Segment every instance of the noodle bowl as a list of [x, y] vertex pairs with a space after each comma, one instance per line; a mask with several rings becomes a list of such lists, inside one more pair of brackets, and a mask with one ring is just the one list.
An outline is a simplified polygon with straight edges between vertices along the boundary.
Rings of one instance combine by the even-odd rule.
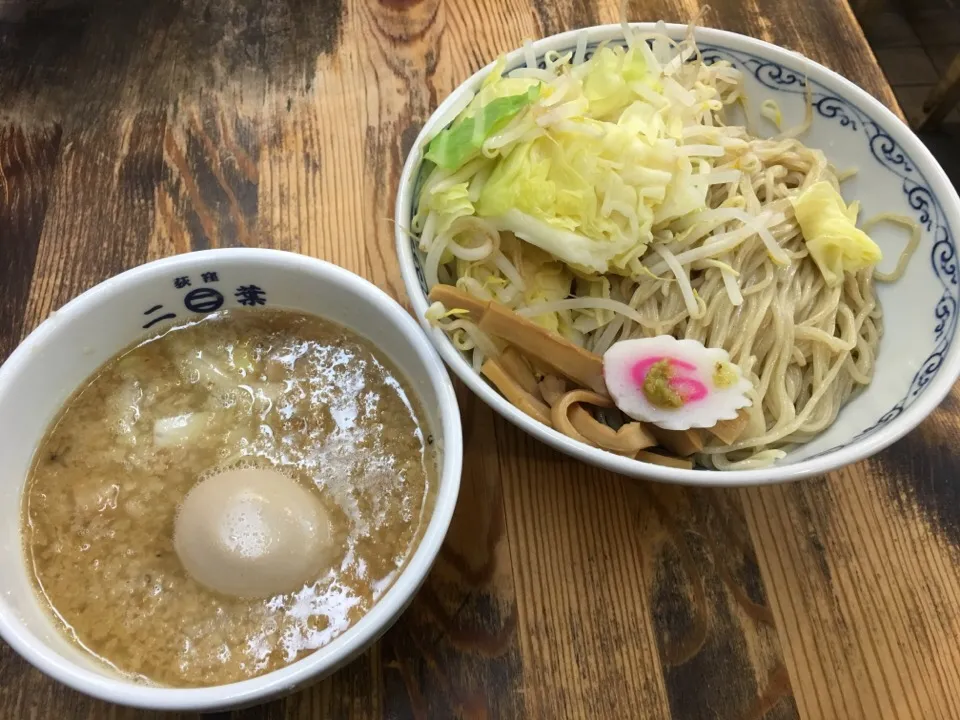
[[[676, 154], [686, 156], [693, 182], [704, 187], [704, 208], [661, 219], [630, 216], [629, 209], [603, 207], [601, 211], [618, 220], [625, 234], [647, 235], [648, 240], [634, 259], [599, 271], [551, 251], [514, 217], [479, 210], [443, 228], [424, 199], [434, 189], [466, 182], [469, 200], [476, 205], [492, 175], [488, 158], [506, 157], [517, 144], [574, 133], [575, 113], [563, 107], [577, 101], [575, 87], [541, 100], [547, 112], [520, 114], [484, 141], [481, 155], [451, 171], [441, 166], [423, 170], [407, 230], [421, 250], [427, 287], [450, 285], [476, 298], [495, 301], [599, 356], [620, 341], [664, 335], [695, 340], [710, 348], [723, 348], [752, 384], [746, 430], [732, 443], [709, 437], [693, 459], [705, 468], [741, 470], [770, 465], [792, 447], [817, 437], [832, 425], [843, 407], [873, 380], [884, 321], [874, 284], [899, 279], [922, 234], [912, 218], [889, 214], [857, 223], [865, 231], [881, 220], [910, 227], [907, 246], [887, 245], [894, 272], [884, 275], [871, 266], [844, 273], [840, 282], [830, 283], [810, 252], [792, 201], [819, 182], [836, 189], [857, 169], [838, 171], [822, 151], [805, 145], [802, 138], [813, 116], [809, 97], [804, 122], [794, 130], [744, 124], [741, 103], [752, 103], [754, 120], [764, 96], [747, 97], [740, 71], [726, 62], [702, 63], [690, 37], [677, 43], [655, 33], [634, 36], [633, 48], [648, 47], [663, 68], [677, 68], [651, 105], [667, 97], [684, 117]], [[427, 317], [478, 370], [503, 347], [471, 317], [449, 304], [428, 309]], [[569, 53], [546, 52], [539, 67], [522, 67], [506, 76], [561, 80], [592, 57], [579, 47]], [[616, 429], [628, 419], [620, 413], [590, 408], [594, 416]], [[469, 97], [424, 133], [427, 140], [469, 104]], [[759, 115], [780, 123], [780, 109], [766, 100]], [[646, 188], [660, 183], [656, 167], [644, 165]], [[607, 29], [594, 37], [611, 38]], [[553, 282], [554, 292], [542, 291]]]

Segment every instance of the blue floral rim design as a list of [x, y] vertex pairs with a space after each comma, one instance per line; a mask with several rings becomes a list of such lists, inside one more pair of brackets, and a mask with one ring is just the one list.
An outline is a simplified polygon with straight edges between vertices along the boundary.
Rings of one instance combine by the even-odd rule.
[[[912, 405], [938, 373], [952, 344], [957, 325], [957, 312], [960, 296], [956, 248], [953, 233], [939, 200], [930, 189], [928, 180], [908, 154], [885, 129], [856, 104], [833, 93], [821, 83], [807, 79], [804, 73], [751, 53], [710, 44], [699, 44], [704, 63], [726, 61], [743, 72], [751, 74], [761, 85], [776, 92], [801, 95], [809, 91], [814, 109], [821, 118], [838, 122], [841, 127], [865, 136], [871, 153], [880, 165], [900, 179], [902, 190], [919, 223], [933, 238], [929, 259], [935, 275], [943, 287], [943, 292], [935, 307], [934, 350], [924, 361], [912, 379], [906, 395], [873, 424], [856, 435], [854, 441], [867, 437], [897, 418]], [[425, 296], [429, 292], [421, 264], [421, 257], [415, 239], [411, 238], [415, 270]], [[417, 202], [422, 184], [425, 180], [421, 165], [417, 170], [410, 216], [410, 222], [417, 212]], [[846, 445], [839, 445], [806, 458], [810, 460], [842, 449]], [[595, 42], [587, 46], [586, 58], [590, 57], [601, 44]], [[556, 54], [575, 53], [576, 48], [572, 46]], [[545, 68], [543, 56], [538, 61], [539, 67]], [[522, 60], [506, 72], [523, 65]]]

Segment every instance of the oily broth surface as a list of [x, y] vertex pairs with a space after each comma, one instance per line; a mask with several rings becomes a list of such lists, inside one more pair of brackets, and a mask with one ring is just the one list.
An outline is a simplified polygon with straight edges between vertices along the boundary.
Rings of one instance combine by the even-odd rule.
[[[76, 641], [122, 672], [165, 685], [198, 686], [239, 681], [281, 667], [329, 642], [365, 614], [385, 591], [414, 550], [431, 509], [436, 463], [418, 402], [384, 356], [364, 340], [331, 322], [289, 311], [225, 311], [163, 333], [111, 360], [69, 401], [39, 447], [25, 493], [25, 549], [39, 589]], [[198, 480], [216, 470], [245, 465], [275, 467], [317, 493], [328, 511], [341, 552], [336, 566], [302, 590], [262, 600], [228, 598], [208, 591], [185, 573], [173, 549], [173, 524], [179, 502]], [[154, 437], [154, 422], [168, 418], [165, 431]]]

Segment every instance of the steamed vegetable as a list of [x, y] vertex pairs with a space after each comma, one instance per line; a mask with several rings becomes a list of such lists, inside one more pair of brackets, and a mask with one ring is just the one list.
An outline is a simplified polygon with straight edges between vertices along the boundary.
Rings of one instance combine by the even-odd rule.
[[855, 226], [857, 211], [852, 204], [849, 208], [836, 190], [828, 181], [819, 181], [791, 201], [807, 247], [829, 286], [836, 286], [842, 282], [844, 272], [852, 273], [875, 265], [883, 258], [880, 249], [867, 234]]
[[447, 169], [455, 169], [478, 154], [484, 141], [500, 129], [521, 110], [535, 100], [539, 93], [539, 85], [533, 85], [521, 94], [494, 98], [471, 114], [466, 115], [460, 119], [451, 127], [438, 134], [431, 143], [426, 153], [426, 158]]
[[[424, 157], [436, 164], [422, 189], [414, 230], [419, 232], [421, 248], [435, 255], [427, 264], [428, 277], [456, 258], [469, 262], [485, 248], [488, 238], [507, 231], [581, 272], [631, 275], [641, 271], [639, 262], [661, 226], [705, 209], [712, 165], [700, 156], [715, 154], [685, 140], [685, 127], [697, 124], [720, 105], [716, 89], [687, 79], [681, 85], [682, 66], [666, 72], [648, 51], [603, 46], [588, 61], [573, 65], [569, 56], [552, 60], [548, 69], [520, 68], [504, 78], [501, 59], [478, 93], [448, 127], [433, 138]], [[476, 277], [479, 284], [495, 295], [490, 278]], [[508, 283], [511, 279], [493, 269], [491, 274]]]
[[472, 215], [476, 212], [474, 206], [469, 198], [468, 185], [465, 181], [432, 193], [424, 209], [435, 211], [439, 220], [439, 224], [436, 228], [438, 232], [445, 232], [458, 218]]

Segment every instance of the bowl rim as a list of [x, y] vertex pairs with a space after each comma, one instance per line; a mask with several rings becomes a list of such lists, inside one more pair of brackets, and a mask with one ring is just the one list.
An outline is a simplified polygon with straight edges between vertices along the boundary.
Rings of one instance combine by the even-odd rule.
[[426, 528], [418, 546], [389, 589], [365, 615], [340, 636], [295, 663], [246, 681], [201, 688], [174, 688], [142, 684], [106, 676], [81, 667], [58, 654], [24, 625], [17, 613], [0, 593], [0, 636], [32, 665], [61, 683], [95, 698], [128, 706], [157, 710], [202, 711], [249, 705], [289, 692], [317, 677], [331, 673], [365, 649], [391, 626], [413, 597], [432, 566], [448, 530], [459, 493], [462, 464], [462, 433], [458, 401], [450, 377], [432, 345], [422, 342], [422, 329], [399, 303], [373, 283], [337, 265], [308, 256], [274, 249], [228, 248], [191, 252], [148, 262], [114, 276], [90, 288], [50, 315], [19, 345], [0, 368], [0, 397], [30, 361], [33, 353], [52, 342], [55, 346], [58, 328], [72, 317], [94, 310], [119, 293], [161, 273], [187, 269], [216, 260], [268, 264], [283, 271], [310, 273], [319, 278], [334, 278], [353, 295], [363, 297], [381, 310], [383, 320], [399, 327], [438, 395], [440, 424], [443, 440], [438, 492]]
[[[432, 327], [424, 316], [429, 305], [418, 281], [407, 225], [423, 146], [427, 137], [437, 128], [462, 94], [477, 87], [494, 66], [492, 61], [455, 88], [428, 118], [409, 151], [400, 178], [395, 209], [395, 242], [403, 281], [415, 315], [448, 366], [488, 406], [517, 427], [567, 455], [623, 475], [668, 483], [707, 487], [744, 487], [784, 483], [822, 474], [872, 456], [907, 434], [940, 404], [960, 375], [960, 342], [953, 342], [936, 375], [917, 399], [898, 416], [868, 436], [788, 465], [742, 470], [680, 469], [644, 463], [585, 445], [534, 420], [514, 407], [477, 373], [439, 328]], [[714, 28], [696, 27], [696, 41], [751, 52], [784, 65], [800, 64], [810, 79], [826, 81], [840, 97], [849, 98], [870, 115], [882, 122], [889, 135], [906, 151], [924, 173], [935, 196], [940, 199], [948, 227], [960, 228], [960, 197], [929, 150], [900, 118], [867, 92], [834, 71], [797, 52], [746, 35]], [[623, 24], [606, 24], [577, 29], [541, 38], [530, 45], [537, 58], [550, 49], [574, 47], [580, 35], [587, 34], [588, 42], [623, 39]], [[673, 37], [681, 37], [688, 31], [688, 24], [665, 23], [666, 32]], [[524, 58], [525, 47], [506, 53], [506, 65], [512, 67]], [[657, 22], [629, 23], [638, 32], [654, 32]]]

